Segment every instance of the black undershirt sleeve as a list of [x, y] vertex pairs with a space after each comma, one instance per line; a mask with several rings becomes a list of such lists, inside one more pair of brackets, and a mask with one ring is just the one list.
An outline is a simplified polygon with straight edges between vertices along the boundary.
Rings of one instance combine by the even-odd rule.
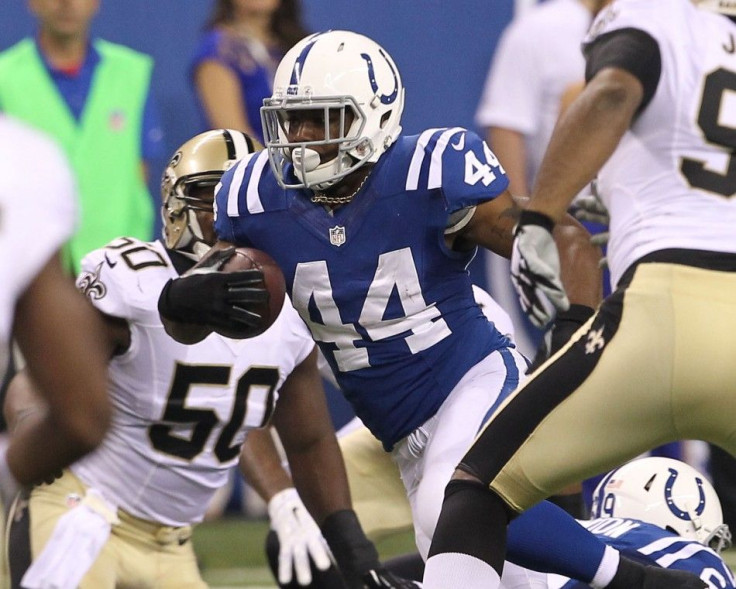
[[583, 49], [586, 59], [586, 82], [590, 81], [598, 72], [607, 67], [615, 67], [625, 70], [637, 78], [642, 84], [644, 91], [642, 102], [636, 114], [641, 113], [650, 102], [657, 88], [661, 73], [661, 55], [658, 43], [652, 36], [640, 29], [626, 28], [603, 34], [590, 43], [585, 45]]

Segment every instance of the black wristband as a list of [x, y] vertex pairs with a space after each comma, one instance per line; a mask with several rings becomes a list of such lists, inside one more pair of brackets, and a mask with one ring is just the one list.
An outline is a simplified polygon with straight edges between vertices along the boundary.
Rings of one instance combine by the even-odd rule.
[[322, 524], [321, 531], [336, 560], [339, 567], [349, 586], [353, 586], [357, 583], [361, 583], [361, 576], [368, 571], [380, 567], [378, 553], [374, 545], [365, 535], [354, 510], [340, 510], [329, 515]]
[[551, 233], [555, 224], [551, 218], [544, 214], [536, 211], [522, 210], [519, 219], [518, 226], [531, 225], [537, 225], [542, 227]]
[[594, 309], [585, 305], [577, 304], [571, 304], [567, 310], [559, 312], [556, 317], [556, 321], [570, 321], [575, 322], [581, 325], [587, 321], [595, 312]]

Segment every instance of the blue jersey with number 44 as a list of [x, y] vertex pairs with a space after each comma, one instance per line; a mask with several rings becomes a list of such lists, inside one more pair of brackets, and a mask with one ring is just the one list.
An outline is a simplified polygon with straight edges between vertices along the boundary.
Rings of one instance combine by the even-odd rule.
[[474, 300], [467, 267], [476, 251], [457, 252], [447, 249], [443, 235], [451, 213], [494, 198], [507, 188], [508, 180], [494, 155], [478, 135], [460, 128], [426, 130], [422, 135], [402, 137], [383, 154], [353, 201], [332, 211], [310, 201], [311, 191], [281, 189], [269, 165], [266, 151], [248, 156], [225, 174], [216, 195], [216, 228], [219, 239], [269, 252], [283, 270], [292, 302], [309, 327], [355, 412], [388, 449], [432, 416], [467, 370], [493, 351], [511, 344], [484, 316]]

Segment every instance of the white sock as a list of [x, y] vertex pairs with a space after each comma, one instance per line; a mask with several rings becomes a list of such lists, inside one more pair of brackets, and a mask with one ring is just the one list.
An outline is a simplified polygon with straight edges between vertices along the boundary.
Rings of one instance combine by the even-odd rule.
[[609, 546], [606, 546], [603, 557], [601, 561], [594, 577], [590, 584], [593, 589], [604, 589], [613, 580], [618, 568], [620, 560], [620, 553], [615, 549]]
[[500, 589], [500, 579], [498, 573], [488, 564], [481, 560], [466, 554], [458, 553], [441, 553], [429, 558], [426, 563], [423, 581], [423, 589]]

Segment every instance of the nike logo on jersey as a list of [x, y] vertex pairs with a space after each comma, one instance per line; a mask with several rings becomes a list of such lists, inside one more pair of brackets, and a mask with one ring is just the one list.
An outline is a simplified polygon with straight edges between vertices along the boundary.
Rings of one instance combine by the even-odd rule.
[[736, 52], [736, 42], [735, 42], [733, 34], [729, 34], [729, 40], [728, 44], [722, 44], [722, 47], [726, 53], [733, 54]]
[[112, 262], [108, 257], [106, 252], [104, 255], [105, 260], [110, 267], [110, 268], [114, 268], [117, 264], [117, 262]]
[[465, 143], [465, 133], [461, 133], [457, 143], [451, 143], [451, 145], [455, 150], [460, 151], [464, 149]]

